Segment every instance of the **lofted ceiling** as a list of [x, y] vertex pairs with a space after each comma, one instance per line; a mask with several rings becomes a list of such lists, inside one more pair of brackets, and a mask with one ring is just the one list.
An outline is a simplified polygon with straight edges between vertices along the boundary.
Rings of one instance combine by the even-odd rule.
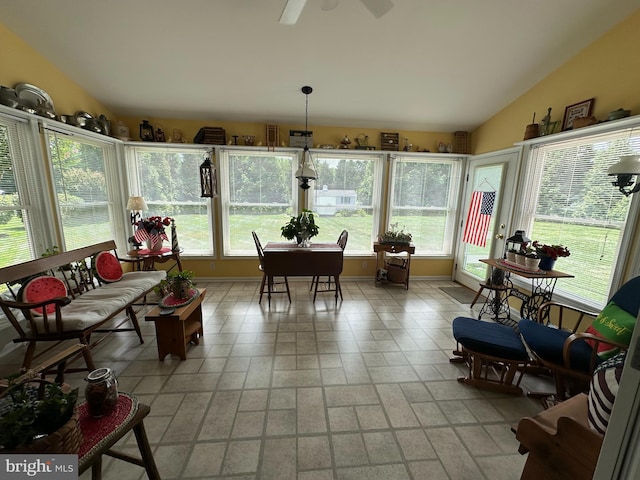
[[[83, 0], [0, 0], [0, 21], [118, 116], [273, 123], [302, 123], [306, 101], [299, 88], [309, 84], [315, 90], [309, 98], [309, 124], [428, 131], [473, 130], [638, 8], [640, 0], [393, 0], [393, 9], [376, 19], [360, 0], [340, 0], [337, 7], [328, 11], [321, 10], [322, 0], [308, 0], [294, 26], [278, 23], [287, 0], [112, 0], [99, 2]], [[24, 82], [39, 84], [36, 79], [24, 78]]]

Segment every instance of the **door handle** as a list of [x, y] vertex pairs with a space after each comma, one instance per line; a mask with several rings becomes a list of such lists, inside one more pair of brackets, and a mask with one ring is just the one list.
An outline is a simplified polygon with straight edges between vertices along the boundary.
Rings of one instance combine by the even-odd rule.
[[503, 239], [504, 237], [504, 235], [502, 234], [499, 234], [495, 235], [495, 238], [498, 239]]

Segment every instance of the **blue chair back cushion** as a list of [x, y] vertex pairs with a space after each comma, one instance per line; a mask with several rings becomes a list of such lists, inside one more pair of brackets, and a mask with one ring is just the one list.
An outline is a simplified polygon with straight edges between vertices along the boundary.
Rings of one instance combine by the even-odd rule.
[[528, 354], [518, 335], [513, 328], [497, 323], [481, 321], [473, 318], [462, 317], [458, 317], [453, 320], [452, 327], [453, 335], [457, 342], [469, 350], [482, 354], [493, 356], [499, 358], [511, 360], [528, 360]]
[[[564, 342], [571, 334], [571, 332], [547, 326], [528, 319], [522, 319], [519, 323], [519, 329], [525, 341], [532, 351], [543, 360], [555, 364], [562, 365], [564, 362], [562, 354]], [[589, 363], [591, 358], [592, 348], [584, 341], [580, 340], [575, 342], [571, 350], [571, 368], [589, 373]]]

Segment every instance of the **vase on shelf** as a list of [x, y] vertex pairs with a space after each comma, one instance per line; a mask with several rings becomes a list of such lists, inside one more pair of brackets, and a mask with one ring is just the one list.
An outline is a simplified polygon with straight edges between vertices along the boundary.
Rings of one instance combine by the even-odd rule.
[[541, 256], [538, 268], [542, 270], [553, 270], [555, 263], [557, 259], [553, 258], [549, 256]]
[[157, 252], [161, 251], [163, 243], [163, 239], [158, 236], [159, 237], [150, 237], [150, 238], [146, 240], [147, 248], [149, 251], [153, 252]]

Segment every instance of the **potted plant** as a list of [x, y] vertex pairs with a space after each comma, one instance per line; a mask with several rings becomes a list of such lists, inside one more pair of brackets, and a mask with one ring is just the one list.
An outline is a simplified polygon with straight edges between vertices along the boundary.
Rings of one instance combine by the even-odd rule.
[[186, 299], [191, 298], [191, 292], [194, 285], [193, 278], [195, 275], [194, 271], [184, 270], [185, 271], [170, 272], [167, 274], [166, 283], [167, 289], [176, 299]]
[[543, 244], [536, 240], [532, 245], [540, 259], [539, 268], [543, 270], [552, 270], [558, 257], [566, 257], [570, 256], [570, 252], [568, 248], [559, 244]]
[[537, 269], [540, 260], [536, 251], [534, 247], [528, 245], [525, 250], [525, 266], [530, 269]]
[[404, 229], [398, 227], [398, 222], [390, 224], [390, 228], [383, 235], [379, 236], [379, 243], [386, 244], [409, 245], [412, 239], [412, 235], [408, 232], [404, 232]]
[[288, 222], [283, 226], [281, 228], [281, 236], [289, 240], [296, 239], [299, 245], [311, 238], [315, 236], [319, 233], [319, 228], [315, 222], [315, 217], [312, 211], [304, 208], [298, 216], [292, 216]]
[[139, 242], [146, 241], [148, 249], [151, 251], [157, 251], [161, 250], [163, 240], [169, 240], [164, 228], [170, 226], [173, 219], [169, 217], [152, 216], [152, 217], [145, 218], [137, 222], [137, 229], [133, 237]]
[[[30, 378], [14, 383], [16, 375], [9, 379], [9, 386], [0, 396], [0, 452], [42, 453], [41, 448], [51, 448], [52, 453], [77, 453], [81, 443], [81, 434], [79, 430], [78, 417], [75, 407], [78, 396], [78, 390], [37, 378]], [[53, 452], [57, 448], [71, 448], [76, 448], [75, 452]]]

